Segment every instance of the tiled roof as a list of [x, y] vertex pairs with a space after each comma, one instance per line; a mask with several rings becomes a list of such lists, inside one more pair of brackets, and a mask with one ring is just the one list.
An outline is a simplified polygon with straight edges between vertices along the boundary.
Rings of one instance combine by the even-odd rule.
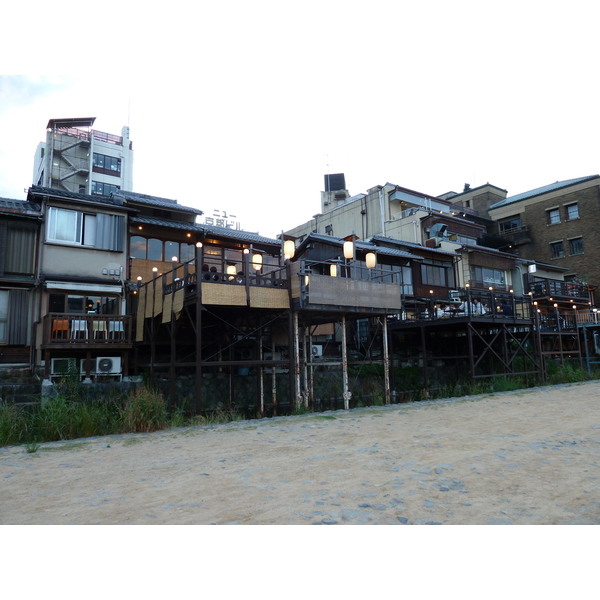
[[597, 173], [596, 175], [588, 176], [562, 181], [560, 181], [509, 197], [490, 206], [488, 210], [492, 210], [498, 208], [529, 198], [576, 184], [599, 177]]
[[199, 215], [203, 214], [203, 211], [196, 208], [183, 206], [177, 203], [177, 200], [167, 199], [134, 192], [120, 190], [112, 193], [112, 197], [147, 205], [160, 207], [165, 209], [192, 212]]
[[196, 228], [205, 232], [206, 233], [222, 237], [226, 237], [240, 241], [244, 241], [260, 243], [281, 245], [280, 240], [265, 237], [253, 232], [223, 227], [214, 226], [205, 224], [197, 224]]
[[282, 244], [279, 240], [261, 236], [256, 233], [240, 230], [203, 224], [198, 224], [186, 223], [137, 215], [131, 218], [130, 222], [184, 230], [191, 231], [227, 238], [238, 241], [245, 241], [251, 243], [258, 243], [273, 244], [279, 246]]
[[[397, 239], [376, 235], [371, 238], [372, 241], [377, 242], [388, 243], [397, 245], [410, 247], [422, 250], [430, 251], [446, 255], [456, 256], [456, 253], [452, 251], [443, 250], [426, 246], [424, 246], [421, 244]], [[378, 246], [379, 248], [382, 246]]]
[[[374, 251], [379, 254], [404, 258], [417, 259], [421, 259], [422, 258], [400, 249], [377, 246], [371, 242], [357, 240], [355, 243], [356, 248], [365, 251]], [[299, 247], [305, 246], [312, 241], [319, 241], [334, 246], [339, 246], [341, 251], [345, 239], [343, 239], [324, 234], [319, 234], [315, 232], [308, 234]]]
[[137, 224], [143, 224], [169, 228], [182, 229], [189, 231], [197, 231], [197, 225], [194, 223], [187, 223], [183, 222], [138, 215], [130, 217], [130, 223]]
[[106, 204], [113, 206], [123, 206], [123, 202], [122, 199], [98, 195], [90, 195], [77, 193], [53, 188], [49, 188], [38, 186], [31, 186], [29, 189], [28, 197], [32, 195], [46, 195], [61, 198], [95, 203]]
[[40, 213], [41, 209], [40, 205], [30, 202], [23, 201], [4, 198], [0, 198], [0, 212], [7, 212], [21, 214]]

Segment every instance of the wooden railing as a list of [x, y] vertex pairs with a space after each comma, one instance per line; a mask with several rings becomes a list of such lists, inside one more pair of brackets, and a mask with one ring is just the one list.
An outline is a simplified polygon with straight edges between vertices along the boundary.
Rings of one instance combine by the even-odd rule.
[[131, 316], [70, 314], [62, 313], [49, 313], [43, 319], [44, 327], [43, 343], [50, 345], [79, 344], [90, 346], [121, 345], [127, 345], [132, 343], [131, 324]]
[[550, 297], [554, 296], [563, 297], [588, 299], [590, 296], [588, 285], [551, 279], [534, 278], [529, 283], [534, 298]]

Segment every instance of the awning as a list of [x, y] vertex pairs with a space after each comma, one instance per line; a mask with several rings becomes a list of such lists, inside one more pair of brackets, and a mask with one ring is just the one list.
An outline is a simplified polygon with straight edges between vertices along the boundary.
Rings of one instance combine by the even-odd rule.
[[122, 286], [121, 282], [115, 282], [115, 284], [100, 284], [75, 282], [46, 281], [45, 286], [48, 289], [52, 289], [74, 291], [90, 293], [90, 292], [99, 293], [105, 293], [120, 294], [122, 291]]

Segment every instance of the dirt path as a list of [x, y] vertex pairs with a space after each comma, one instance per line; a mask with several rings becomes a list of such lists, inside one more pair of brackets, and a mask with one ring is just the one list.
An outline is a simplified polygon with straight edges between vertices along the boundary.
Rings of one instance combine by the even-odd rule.
[[27, 454], [22, 446], [0, 449], [0, 524], [377, 524], [600, 524], [600, 382], [592, 382], [442, 401], [233, 423], [210, 427], [186, 428], [151, 434], [115, 436], [44, 444], [37, 453]]

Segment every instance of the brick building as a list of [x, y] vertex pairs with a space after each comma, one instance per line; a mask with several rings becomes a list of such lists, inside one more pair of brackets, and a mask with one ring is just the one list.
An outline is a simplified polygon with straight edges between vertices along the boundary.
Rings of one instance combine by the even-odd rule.
[[600, 280], [600, 265], [596, 249], [600, 247], [600, 175], [594, 175], [554, 183], [509, 197], [489, 206], [489, 216], [498, 223], [497, 233], [504, 241], [504, 250], [518, 255], [524, 259], [529, 259], [566, 268], [565, 280], [579, 279], [595, 284]]

